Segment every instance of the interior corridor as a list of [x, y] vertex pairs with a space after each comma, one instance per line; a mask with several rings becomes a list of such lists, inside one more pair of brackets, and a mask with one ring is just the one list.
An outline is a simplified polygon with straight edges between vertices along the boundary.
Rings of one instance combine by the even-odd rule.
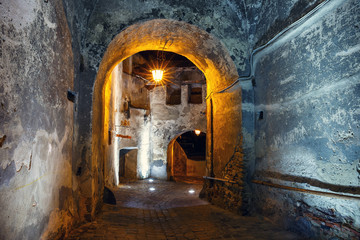
[[[360, 240], [360, 0], [67, 0], [0, 0], [0, 240], [127, 239], [299, 239], [324, 240]], [[117, 198], [117, 205], [110, 205], [109, 188]], [[175, 182], [190, 180], [191, 184]]]
[[70, 240], [98, 240], [102, 239], [117, 240], [176, 240], [190, 239], [195, 240], [239, 239], [246, 240], [254, 239], [259, 240], [263, 239], [286, 240], [304, 239], [294, 233], [285, 231], [266, 220], [254, 216], [250, 217], [240, 216], [231, 212], [212, 205], [198, 197], [203, 185], [202, 184], [180, 183], [156, 180], [151, 183], [148, 179], [120, 185], [114, 192], [117, 201], [116, 205], [105, 204], [95, 221], [86, 224], [72, 231], [67, 239]]

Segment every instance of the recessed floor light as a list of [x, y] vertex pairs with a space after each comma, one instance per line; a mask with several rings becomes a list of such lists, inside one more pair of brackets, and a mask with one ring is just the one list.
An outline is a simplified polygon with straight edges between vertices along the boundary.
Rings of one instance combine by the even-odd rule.
[[154, 180], [150, 178], [148, 181], [151, 182], [155, 181]]
[[155, 188], [154, 187], [150, 187], [149, 190], [151, 191], [155, 191]]

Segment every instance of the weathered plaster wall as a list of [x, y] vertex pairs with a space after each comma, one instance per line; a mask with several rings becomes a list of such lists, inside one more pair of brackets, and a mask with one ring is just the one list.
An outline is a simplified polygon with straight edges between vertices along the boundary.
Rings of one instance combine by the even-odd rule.
[[151, 158], [150, 167], [150, 176], [161, 179], [167, 179], [167, 173], [166, 169], [167, 163], [167, 151], [170, 141], [178, 135], [182, 133], [196, 129], [206, 132], [206, 117], [205, 113], [206, 109], [206, 104], [205, 100], [206, 92], [206, 85], [203, 85], [203, 92], [202, 90], [203, 104], [192, 104], [188, 103], [188, 85], [181, 85], [181, 105], [166, 105], [166, 92], [164, 88], [160, 87], [154, 88], [150, 93], [151, 125], [150, 135], [152, 152], [150, 158]]
[[0, 148], [0, 239], [40, 239], [40, 235], [47, 239], [57, 238], [64, 235], [77, 216], [77, 207], [73, 199], [73, 191], [76, 191], [76, 185], [73, 181], [72, 170], [73, 103], [67, 100], [67, 90], [72, 88], [74, 75], [71, 42], [71, 38], [63, 8], [62, 1], [2, 1], [0, 11], [1, 20], [0, 51], [1, 58], [0, 67], [0, 137], [1, 141]]
[[[111, 81], [111, 100], [109, 104], [109, 115], [108, 119], [109, 123], [108, 129], [111, 133], [111, 143], [106, 143], [107, 154], [105, 158], [105, 184], [109, 187], [113, 187], [119, 184], [120, 180], [126, 180], [140, 178], [145, 178], [149, 176], [150, 154], [150, 129], [151, 123], [148, 109], [144, 109], [149, 105], [149, 96], [148, 91], [144, 86], [144, 81], [132, 76], [125, 72], [123, 67], [124, 63], [123, 61], [116, 66], [112, 72]], [[119, 179], [119, 151], [122, 149], [137, 149], [136, 154], [133, 151], [128, 157], [126, 163], [129, 171], [125, 171], [125, 179]], [[140, 95], [142, 99], [135, 99]], [[133, 107], [134, 102], [138, 107]], [[145, 108], [137, 108], [140, 106]]]
[[265, 44], [277, 34], [320, 4], [323, 0], [291, 0], [287, 1], [277, 0], [267, 1], [255, 0], [247, 1], [247, 12], [246, 12], [249, 23], [248, 30], [249, 34], [248, 37], [250, 46], [253, 48], [259, 47]]
[[71, 40], [73, 55], [74, 83], [72, 89], [76, 94], [76, 99], [74, 107], [74, 114], [73, 152], [72, 171], [76, 176], [75, 180], [78, 181], [78, 188], [74, 195], [76, 200], [79, 204], [79, 211], [81, 219], [91, 220], [92, 198], [93, 200], [91, 181], [92, 170], [91, 157], [91, 121], [92, 91], [96, 72], [87, 70], [85, 66], [82, 51], [82, 47], [88, 23], [88, 19], [94, 8], [97, 0], [81, 0], [77, 1], [65, 0], [63, 2], [69, 28], [71, 35]]
[[[240, 84], [224, 92], [213, 95], [207, 102], [207, 123], [207, 150], [206, 152], [208, 176], [231, 181], [232, 183], [220, 181], [207, 180], [200, 196], [207, 199], [212, 203], [219, 206], [241, 214], [246, 214], [249, 200], [248, 192], [244, 191], [248, 184], [244, 180], [244, 175], [245, 171], [244, 166], [245, 162], [243, 157], [242, 142], [241, 121], [242, 117], [241, 112], [241, 93]], [[234, 149], [231, 151], [228, 149]]]
[[[247, 58], [250, 59], [251, 52], [257, 48], [263, 46], [278, 34], [286, 28], [323, 2], [322, 0], [298, 0], [284, 1], [280, 0], [264, 1], [259, 0], [241, 1], [234, 1], [228, 0], [227, 2], [232, 6], [234, 10], [238, 12], [239, 18], [243, 19], [246, 18], [248, 22], [247, 41], [248, 39], [248, 54]], [[251, 179], [254, 171], [255, 157], [255, 136], [254, 125], [256, 116], [254, 110], [254, 90], [253, 86], [256, 85], [256, 80], [248, 79], [244, 79], [242, 78], [240, 83], [242, 90], [242, 117], [243, 149], [245, 169], [247, 169], [244, 177], [248, 183]], [[241, 76], [250, 76], [250, 71], [239, 75]], [[245, 9], [245, 13], [240, 9]]]
[[89, 19], [89, 28], [86, 37], [85, 48], [87, 64], [93, 69], [97, 69], [107, 46], [113, 38], [117, 34], [132, 24], [154, 19], [170, 19], [187, 22], [207, 31], [222, 40], [222, 41], [228, 49], [240, 73], [246, 71], [246, 62], [248, 46], [246, 41], [248, 24], [246, 18], [239, 19], [238, 15], [243, 11], [243, 6], [239, 9], [235, 8], [226, 1], [217, 0], [207, 1], [202, 0], [195, 3], [191, 0], [180, 1], [174, 0], [152, 0], [154, 1], [126, 0], [117, 1], [111, 0], [102, 0], [97, 3], [95, 9]]
[[[357, 238], [360, 230], [359, 180], [360, 124], [360, 51], [359, 42], [360, 2], [353, 1], [331, 1], [324, 10], [315, 15], [297, 30], [292, 31], [256, 57], [256, 80], [255, 95], [256, 125], [256, 166], [255, 179], [275, 184], [304, 189], [350, 195], [355, 194], [357, 198], [341, 197], [334, 195], [318, 195], [280, 189], [268, 186], [254, 185], [256, 206], [261, 213], [290, 228], [294, 229], [310, 237], [325, 238], [336, 236], [346, 239]], [[264, 119], [259, 116], [262, 110]]]

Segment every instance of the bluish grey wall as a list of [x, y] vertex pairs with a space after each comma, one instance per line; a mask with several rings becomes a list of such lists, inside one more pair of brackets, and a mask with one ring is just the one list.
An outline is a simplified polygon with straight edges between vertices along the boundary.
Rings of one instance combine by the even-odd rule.
[[97, 3], [95, 8], [89, 19], [89, 26], [84, 44], [84, 52], [87, 66], [91, 69], [97, 69], [107, 46], [113, 38], [127, 27], [133, 24], [154, 19], [171, 19], [186, 22], [195, 25], [217, 37], [223, 42], [229, 51], [240, 73], [246, 72], [247, 68], [246, 58], [248, 57], [248, 48], [247, 37], [248, 23], [246, 18], [238, 18], [244, 11], [244, 7], [238, 8], [231, 5], [226, 1], [216, 0], [209, 1], [199, 0], [195, 2], [191, 0], [155, 0], [151, 1], [131, 0], [133, 1], [125, 0], [118, 1], [110, 0], [102, 0]]
[[[347, 228], [338, 229], [334, 226], [324, 228], [316, 221], [337, 222], [359, 231], [360, 223], [359, 198], [360, 190], [359, 186], [360, 120], [360, 30], [360, 1], [331, 1], [323, 15], [309, 20], [302, 29], [293, 31], [257, 57], [255, 97], [255, 150], [256, 156], [255, 179], [292, 187], [330, 192], [340, 194], [357, 194], [358, 198], [341, 198], [334, 195], [322, 196], [285, 190], [254, 184], [255, 191], [254, 195], [257, 208], [262, 213], [312, 237], [324, 237], [324, 234], [337, 235], [347, 238], [353, 233]], [[263, 110], [263, 119], [259, 119], [259, 114]]]

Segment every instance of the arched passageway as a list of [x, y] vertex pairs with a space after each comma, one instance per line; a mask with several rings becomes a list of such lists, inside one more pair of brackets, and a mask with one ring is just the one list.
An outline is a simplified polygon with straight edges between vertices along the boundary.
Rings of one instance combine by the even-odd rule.
[[170, 141], [167, 152], [168, 178], [177, 181], [201, 181], [203, 177], [206, 173], [206, 133], [202, 132], [199, 130], [193, 130], [195, 131], [190, 131], [180, 134]]
[[[91, 165], [92, 173], [92, 189], [93, 203], [92, 214], [94, 214], [102, 193], [103, 179], [104, 150], [108, 142], [109, 136], [107, 116], [109, 111], [108, 106], [110, 96], [109, 91], [109, 84], [111, 80], [111, 73], [116, 65], [128, 57], [138, 52], [148, 50], [155, 50], [170, 51], [186, 57], [198, 67], [205, 75], [207, 82], [207, 109], [212, 101], [212, 111], [207, 111], [207, 149], [212, 145], [211, 151], [207, 151], [207, 176], [211, 170], [216, 177], [224, 177], [224, 168], [230, 161], [242, 161], [241, 148], [241, 92], [239, 87], [228, 89], [238, 78], [237, 70], [228, 53], [222, 43], [208, 33], [192, 25], [182, 22], [162, 19], [145, 22], [133, 25], [117, 35], [109, 45], [100, 65], [94, 88], [92, 112], [93, 116], [92, 125], [92, 160]], [[210, 126], [216, 124], [217, 128], [210, 129]]]
[[[206, 82], [204, 74], [191, 62], [187, 58], [171, 52], [157, 51], [142, 51], [124, 60], [113, 69], [109, 83], [111, 94], [107, 112], [104, 118], [108, 124], [109, 140], [105, 148], [104, 180], [107, 187], [116, 187], [119, 183], [137, 179], [144, 179], [150, 177], [164, 180], [168, 178], [166, 169], [167, 163], [167, 148], [169, 141], [181, 132], [185, 132], [189, 129], [196, 128], [206, 132]], [[163, 66], [164, 74], [163, 78], [157, 82], [153, 79], [151, 72], [155, 65]], [[138, 154], [132, 153], [132, 157], [121, 154], [121, 149], [138, 149]], [[203, 159], [205, 164], [205, 145]]]

